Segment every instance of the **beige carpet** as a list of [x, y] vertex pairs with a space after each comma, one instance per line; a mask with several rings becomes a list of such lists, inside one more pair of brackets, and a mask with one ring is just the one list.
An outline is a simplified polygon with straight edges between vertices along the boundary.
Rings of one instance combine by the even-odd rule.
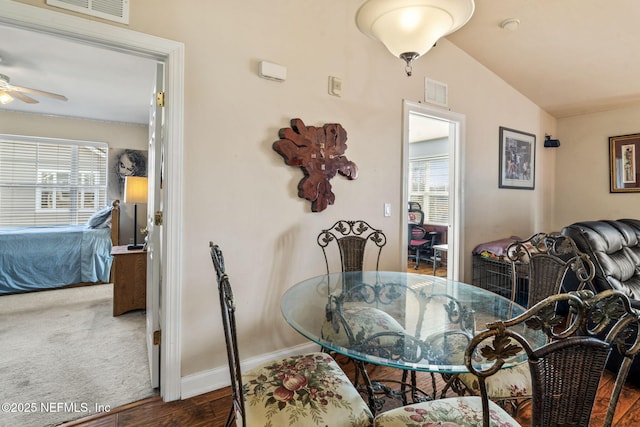
[[0, 413], [0, 427], [37, 427], [52, 426], [148, 397], [155, 393], [150, 383], [145, 340], [145, 312], [133, 311], [117, 317], [112, 317], [112, 284], [106, 284], [0, 297]]

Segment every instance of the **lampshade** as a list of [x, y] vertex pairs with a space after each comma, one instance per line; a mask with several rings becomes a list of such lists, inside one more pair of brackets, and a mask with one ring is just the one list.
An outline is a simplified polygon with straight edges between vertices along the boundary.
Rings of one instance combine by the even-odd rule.
[[125, 176], [124, 203], [146, 203], [147, 201], [148, 190], [147, 177], [129, 176]]
[[440, 38], [456, 31], [468, 22], [474, 11], [474, 0], [367, 0], [358, 10], [356, 16], [356, 24], [360, 31], [369, 36], [382, 42], [392, 54], [406, 61], [407, 65], [407, 74], [411, 76], [411, 66], [413, 61], [420, 56], [425, 54]]

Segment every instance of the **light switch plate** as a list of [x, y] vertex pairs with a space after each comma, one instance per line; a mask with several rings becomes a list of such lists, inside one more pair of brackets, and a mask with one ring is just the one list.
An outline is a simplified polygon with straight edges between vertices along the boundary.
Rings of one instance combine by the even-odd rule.
[[342, 93], [342, 81], [340, 78], [333, 76], [329, 76], [329, 94], [334, 96], [341, 97]]
[[391, 215], [391, 204], [389, 203], [385, 203], [384, 206], [384, 216], [386, 217], [390, 217]]

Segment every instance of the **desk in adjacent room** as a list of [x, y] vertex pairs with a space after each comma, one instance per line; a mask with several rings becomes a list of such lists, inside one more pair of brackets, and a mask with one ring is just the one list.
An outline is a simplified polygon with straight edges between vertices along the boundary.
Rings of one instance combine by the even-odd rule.
[[437, 244], [432, 247], [433, 251], [433, 274], [435, 277], [437, 268], [438, 260], [442, 260], [442, 254], [448, 252], [448, 244]]

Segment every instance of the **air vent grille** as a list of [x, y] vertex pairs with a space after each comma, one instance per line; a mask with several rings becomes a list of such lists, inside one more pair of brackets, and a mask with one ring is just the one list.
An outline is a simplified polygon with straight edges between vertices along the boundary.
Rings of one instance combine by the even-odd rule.
[[443, 83], [427, 78], [425, 78], [425, 102], [429, 102], [435, 104], [446, 107], [448, 106], [448, 88], [447, 84]]
[[46, 4], [53, 6], [109, 20], [125, 24], [129, 24], [129, 0], [46, 0]]

